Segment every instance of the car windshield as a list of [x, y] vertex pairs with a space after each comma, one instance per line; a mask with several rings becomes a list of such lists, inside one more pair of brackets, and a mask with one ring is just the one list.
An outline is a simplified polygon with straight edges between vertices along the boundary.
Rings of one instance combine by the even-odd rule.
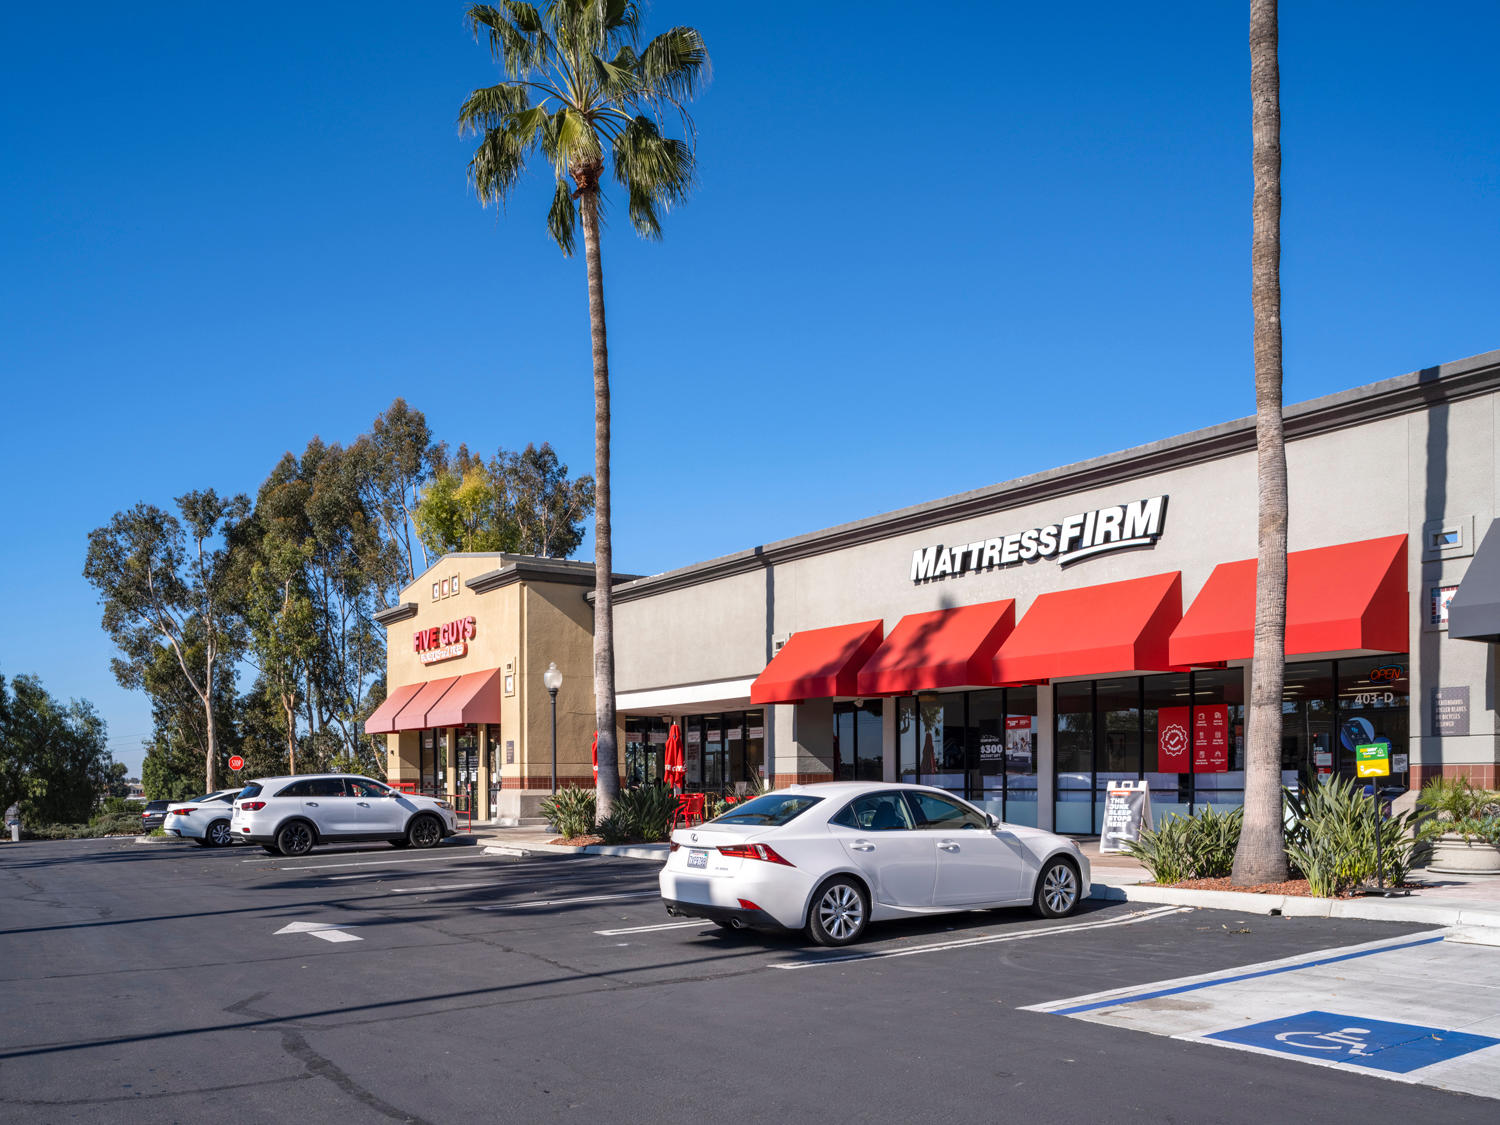
[[735, 806], [715, 819], [712, 823], [779, 826], [787, 823], [814, 805], [820, 802], [822, 798], [805, 794], [793, 793], [773, 793], [761, 796]]

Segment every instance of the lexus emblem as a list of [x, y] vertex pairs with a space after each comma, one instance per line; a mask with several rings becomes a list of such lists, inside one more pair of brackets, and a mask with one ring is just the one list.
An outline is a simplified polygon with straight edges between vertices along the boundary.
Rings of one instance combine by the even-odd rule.
[[697, 842], [699, 836], [695, 833], [690, 834], [690, 838], [692, 842]]

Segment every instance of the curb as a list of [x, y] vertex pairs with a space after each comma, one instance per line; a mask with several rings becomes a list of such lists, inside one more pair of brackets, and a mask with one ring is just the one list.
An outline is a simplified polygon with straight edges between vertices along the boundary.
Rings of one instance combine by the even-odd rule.
[[180, 842], [180, 838], [173, 836], [154, 836], [147, 834], [132, 837], [137, 844], [159, 844], [169, 842]]
[[525, 844], [483, 844], [483, 854], [522, 857], [539, 854], [576, 855], [593, 855], [623, 858], [654, 860], [664, 860], [668, 852], [668, 844], [626, 845], [587, 845], [579, 847], [529, 842]]
[[1446, 905], [1369, 898], [1335, 899], [1167, 888], [1132, 884], [1119, 886], [1096, 882], [1091, 885], [1089, 898], [1107, 901], [1125, 901], [1177, 905], [1252, 914], [1291, 917], [1342, 918], [1382, 921], [1400, 921], [1432, 925], [1492, 928], [1500, 929], [1500, 911], [1479, 909], [1461, 904]]

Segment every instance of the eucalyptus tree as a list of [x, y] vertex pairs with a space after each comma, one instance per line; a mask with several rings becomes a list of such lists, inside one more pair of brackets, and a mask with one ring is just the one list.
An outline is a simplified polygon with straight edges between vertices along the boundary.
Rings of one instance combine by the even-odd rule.
[[[697, 30], [674, 26], [641, 46], [641, 10], [635, 0], [553, 0], [543, 7], [505, 0], [498, 5], [471, 5], [467, 15], [476, 39], [485, 41], [506, 79], [473, 91], [459, 110], [460, 131], [481, 138], [469, 163], [469, 179], [483, 204], [503, 203], [518, 184], [530, 158], [537, 156], [551, 167], [555, 185], [546, 221], [548, 233], [567, 257], [576, 249], [576, 227], [582, 226], [591, 332], [595, 410], [595, 516], [594, 687], [599, 759], [617, 761], [614, 677], [610, 447], [610, 389], [600, 239], [606, 165], [625, 195], [628, 217], [639, 236], [659, 239], [661, 214], [685, 200], [695, 179], [694, 130], [686, 109], [708, 72], [708, 55]], [[599, 770], [597, 806], [599, 817], [607, 816], [620, 784], [617, 769]], [[663, 131], [668, 118], [680, 122], [685, 138], [673, 138]]]
[[1244, 886], [1283, 881], [1289, 876], [1285, 848], [1280, 775], [1284, 687], [1288, 498], [1283, 422], [1281, 304], [1279, 276], [1280, 252], [1281, 170], [1277, 0], [1251, 0], [1249, 42], [1251, 67], [1253, 196], [1252, 203], [1252, 297], [1257, 447], [1258, 539], [1252, 686], [1248, 727], [1244, 821], [1232, 871], [1233, 884]]
[[[424, 414], [399, 397], [375, 419], [369, 433], [360, 436], [348, 451], [357, 469], [359, 488], [367, 509], [377, 522], [398, 563], [392, 578], [390, 597], [428, 566], [429, 560], [423, 545], [414, 533], [413, 514], [420, 495], [442, 457], [442, 446], [434, 441]], [[420, 550], [423, 563], [419, 571], [415, 564], [415, 553]]]
[[215, 703], [222, 666], [230, 663], [242, 644], [240, 569], [235, 564], [239, 526], [250, 508], [247, 496], [221, 497], [211, 489], [189, 492], [176, 500], [182, 519], [146, 503], [116, 514], [107, 525], [90, 532], [84, 576], [99, 592], [104, 609], [102, 626], [124, 655], [111, 663], [117, 679], [125, 688], [145, 687], [145, 673], [155, 663], [158, 645], [169, 647], [185, 683], [201, 703], [204, 717], [204, 785], [210, 791], [217, 788], [219, 753]]

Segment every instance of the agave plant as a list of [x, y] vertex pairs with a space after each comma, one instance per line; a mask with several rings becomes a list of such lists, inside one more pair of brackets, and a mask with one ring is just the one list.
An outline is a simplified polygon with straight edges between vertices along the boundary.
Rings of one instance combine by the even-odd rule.
[[[1371, 799], [1353, 779], [1336, 779], [1293, 792], [1283, 791], [1288, 814], [1287, 851], [1293, 867], [1308, 879], [1312, 893], [1332, 897], [1359, 883], [1374, 881], [1377, 874], [1376, 828]], [[1416, 851], [1441, 829], [1436, 823], [1420, 824], [1421, 816], [1415, 811], [1384, 817], [1380, 822], [1380, 873], [1387, 885], [1401, 885], [1410, 871]]]
[[541, 801], [540, 810], [561, 835], [569, 839], [593, 833], [594, 829], [596, 798], [594, 791], [578, 787], [567, 787]]

